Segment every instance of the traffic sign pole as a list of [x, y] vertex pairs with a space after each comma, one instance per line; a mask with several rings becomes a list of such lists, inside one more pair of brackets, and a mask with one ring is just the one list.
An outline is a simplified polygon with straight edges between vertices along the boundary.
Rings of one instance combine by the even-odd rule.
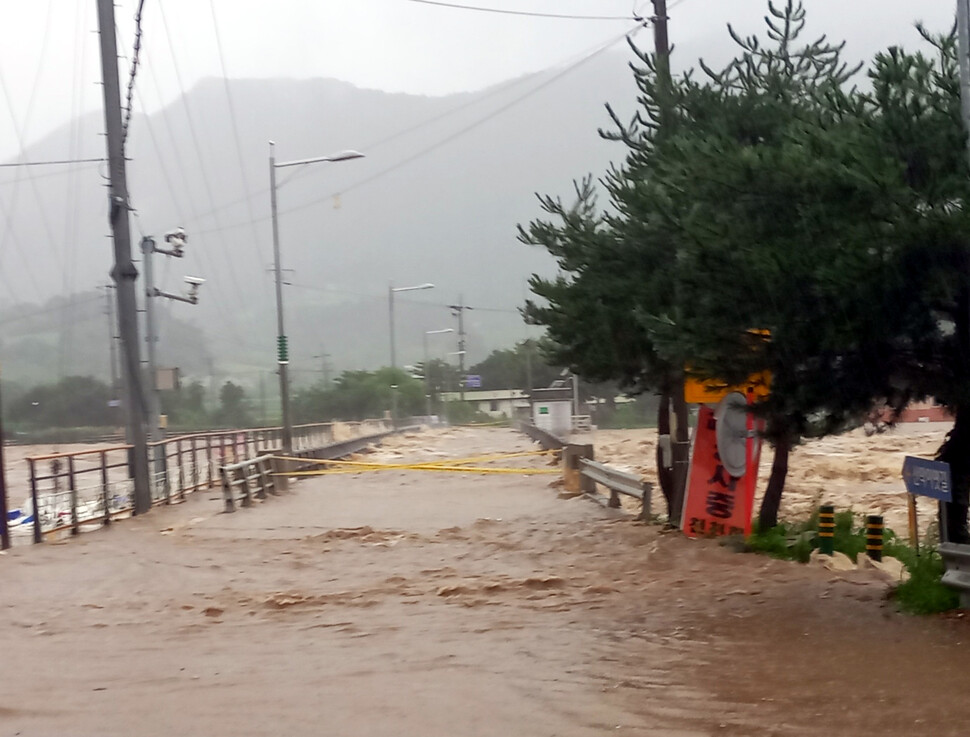
[[917, 511], [915, 495], [908, 493], [907, 498], [909, 530], [910, 543], [911, 543], [918, 555], [919, 551], [918, 523], [917, 520]]
[[901, 474], [909, 496], [908, 502], [909, 516], [909, 530], [911, 542], [918, 551], [918, 530], [915, 497], [919, 495], [936, 499], [939, 503], [940, 525], [940, 542], [948, 542], [947, 503], [952, 501], [952, 481], [949, 464], [944, 462], [930, 460], [912, 456], [906, 456]]

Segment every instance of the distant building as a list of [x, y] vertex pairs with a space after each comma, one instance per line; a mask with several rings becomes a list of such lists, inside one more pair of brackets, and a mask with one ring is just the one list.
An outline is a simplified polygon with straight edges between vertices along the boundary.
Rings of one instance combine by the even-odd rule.
[[[464, 402], [480, 412], [495, 418], [528, 418], [530, 403], [527, 392], [520, 389], [482, 390], [472, 390], [466, 389], [464, 393]], [[461, 395], [457, 392], [444, 392], [439, 395], [443, 402], [455, 402], [461, 400]]]

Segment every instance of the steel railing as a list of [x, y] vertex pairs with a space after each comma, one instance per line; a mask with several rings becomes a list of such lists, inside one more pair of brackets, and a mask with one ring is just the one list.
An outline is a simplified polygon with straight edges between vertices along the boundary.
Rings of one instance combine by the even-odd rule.
[[[27, 457], [29, 481], [29, 508], [11, 530], [19, 538], [31, 536], [36, 544], [46, 535], [69, 530], [71, 534], [108, 524], [115, 518], [131, 515], [133, 508], [133, 483], [130, 473], [130, 445], [119, 444], [100, 448]], [[282, 449], [282, 429], [277, 427], [205, 432], [175, 436], [149, 444], [149, 462], [152, 501], [154, 505], [179, 502], [197, 490], [221, 485], [220, 467], [266, 454], [278, 454]], [[366, 420], [361, 422], [304, 424], [293, 427], [293, 451], [299, 454], [310, 453], [317, 449], [388, 431], [391, 425], [383, 420]]]

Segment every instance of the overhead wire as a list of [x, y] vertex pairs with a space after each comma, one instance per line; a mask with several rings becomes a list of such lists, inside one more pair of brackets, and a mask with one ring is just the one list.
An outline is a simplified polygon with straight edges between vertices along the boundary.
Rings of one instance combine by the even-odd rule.
[[456, 3], [444, 2], [437, 0], [406, 0], [409, 2], [445, 8], [506, 15], [540, 18], [578, 20], [614, 21], [624, 21], [635, 20], [634, 16], [619, 16], [585, 15], [538, 12], [504, 9], [492, 7], [468, 5]]
[[[25, 154], [24, 140], [28, 127], [45, 62], [51, 28], [53, 0], [49, 0], [46, 14], [43, 38], [40, 46], [40, 55], [23, 122], [18, 120], [12, 98], [1, 68], [0, 70], [0, 83], [10, 116], [21, 157]], [[13, 230], [13, 222], [9, 211], [16, 211], [16, 204], [19, 196], [22, 171], [18, 170], [8, 210], [5, 206], [3, 214], [6, 221], [3, 234], [0, 238], [0, 256], [5, 250], [4, 246], [8, 236], [12, 237], [17, 251], [21, 258], [27, 276], [35, 294], [41, 293], [37, 279], [33, 272], [32, 264], [36, 261], [27, 257], [18, 238]], [[48, 240], [52, 247], [55, 243], [42, 199], [31, 172], [28, 168], [26, 173], [41, 213]], [[0, 268], [4, 282], [11, 294], [17, 295], [8, 278], [7, 270]]]
[[[203, 184], [210, 206], [214, 206], [213, 192], [194, 120], [190, 108], [182, 78], [179, 64], [163, 4], [159, 4], [159, 10], [179, 89], [182, 95], [183, 105]], [[221, 273], [227, 274], [234, 287], [232, 294], [243, 309], [248, 306], [243, 297], [244, 291], [241, 286], [238, 275], [235, 269], [234, 262], [223, 235], [220, 239], [224, 253], [224, 268]]]
[[[212, 188], [204, 161], [202, 149], [188, 101], [163, 4], [158, 5], [168, 46], [188, 125], [203, 183], [210, 205], [214, 205]], [[201, 259], [205, 260], [212, 274], [226, 275], [232, 283], [231, 298], [237, 302], [239, 307], [244, 309], [248, 306], [234, 266], [234, 260], [224, 236], [225, 229], [220, 229], [219, 242], [222, 248], [224, 269], [211, 262], [204, 248], [196, 251]], [[239, 334], [234, 321], [230, 319], [226, 311], [229, 300], [215, 299], [217, 310], [232, 338], [239, 344], [250, 344], [248, 339]], [[220, 280], [212, 279], [213, 287], [221, 291]], [[199, 232], [191, 235], [201, 235]]]
[[[76, 313], [73, 304], [76, 278], [80, 213], [79, 200], [79, 167], [71, 166], [67, 184], [66, 205], [64, 215], [64, 237], [65, 251], [61, 293], [71, 295], [70, 307], [62, 313], [58, 346], [58, 375], [63, 377], [67, 356], [73, 353], [74, 331], [68, 328], [73, 324]], [[76, 160], [82, 147], [83, 119], [81, 113], [83, 109], [85, 60], [88, 34], [83, 32], [85, 12], [89, 3], [83, 0], [77, 3], [74, 28], [73, 75], [72, 79], [70, 136], [68, 156]]]
[[142, 19], [144, 4], [144, 0], [140, 0], [134, 17], [135, 23], [135, 32], [132, 51], [131, 64], [126, 95], [126, 102], [124, 110], [124, 118], [122, 126], [122, 150], [124, 151], [133, 110], [133, 98], [142, 42]]
[[[430, 145], [423, 148], [399, 161], [349, 185], [326, 195], [280, 211], [281, 214], [289, 214], [303, 210], [329, 200], [336, 196], [355, 190], [403, 167], [416, 160], [441, 148], [486, 123], [554, 83], [577, 68], [597, 57], [623, 39], [633, 36], [647, 24], [641, 21], [635, 26], [599, 45], [540, 83], [491, 112]], [[237, 223], [227, 226], [230, 230], [242, 227], [249, 223]], [[200, 231], [204, 233], [217, 232], [216, 228]]]
[[214, 0], [209, 1], [219, 60], [223, 75], [223, 85], [227, 100], [239, 168], [252, 228], [253, 244], [259, 263], [263, 263], [262, 259], [263, 255], [259, 247], [259, 239], [256, 224], [256, 218], [253, 208], [253, 199], [251, 195], [242, 148], [234, 101], [230, 86], [228, 73]]
[[44, 166], [67, 165], [73, 165], [95, 163], [103, 163], [109, 160], [105, 158], [70, 158], [66, 159], [37, 161], [29, 161], [7, 162], [0, 163], [0, 168], [15, 168]]

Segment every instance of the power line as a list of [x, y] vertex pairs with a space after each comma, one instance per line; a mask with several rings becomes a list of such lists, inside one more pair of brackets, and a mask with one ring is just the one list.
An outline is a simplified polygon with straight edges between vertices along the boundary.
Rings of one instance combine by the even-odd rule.
[[72, 158], [55, 160], [33, 161], [10, 162], [0, 163], [0, 168], [11, 168], [30, 167], [45, 166], [68, 165], [99, 163], [104, 163], [108, 159], [103, 158]]
[[259, 240], [256, 225], [257, 220], [253, 208], [253, 199], [250, 195], [250, 189], [245, 165], [234, 102], [229, 83], [229, 76], [224, 54], [214, 0], [209, 2], [219, 59], [223, 75], [223, 83], [227, 100], [238, 162], [252, 228], [253, 247], [261, 264], [263, 255], [259, 247]]
[[133, 99], [136, 75], [139, 63], [142, 37], [142, 19], [144, 0], [140, 0], [135, 15], [135, 34], [133, 46], [132, 60], [128, 82], [126, 98], [125, 115], [122, 127], [122, 145], [126, 144], [129, 126], [133, 110]]
[[[328, 200], [339, 194], [343, 194], [355, 190], [380, 178], [444, 146], [489, 121], [552, 84], [582, 65], [590, 61], [606, 51], [622, 39], [631, 37], [648, 24], [639, 22], [635, 27], [612, 38], [534, 87], [481, 118], [438, 141], [391, 165], [340, 190], [298, 205], [280, 211], [281, 214], [289, 214], [303, 210]], [[217, 227], [199, 232], [202, 234], [219, 232]], [[235, 223], [226, 228], [239, 228], [247, 223]], [[270, 219], [264, 216], [261, 221]]]
[[632, 16], [603, 16], [548, 13], [502, 9], [492, 7], [476, 6], [444, 2], [437, 0], [407, 0], [411, 2], [446, 8], [508, 15], [555, 19], [584, 20], [613, 21], [624, 21], [637, 20]]
[[[195, 124], [188, 102], [172, 38], [163, 5], [159, 4], [159, 9], [177, 81], [182, 97], [184, 109], [194, 147], [203, 185], [209, 201], [210, 207], [214, 205], [212, 189]], [[212, 272], [228, 275], [233, 285], [232, 295], [243, 309], [249, 305], [242, 296], [244, 291], [241, 287], [234, 265], [235, 261], [223, 237], [219, 240], [225, 255], [222, 261], [224, 268]], [[225, 229], [218, 228], [215, 232], [223, 233]], [[218, 310], [222, 311], [223, 307], [220, 301]], [[230, 330], [235, 333], [234, 326], [230, 326]], [[204, 249], [197, 252], [204, 255]]]

